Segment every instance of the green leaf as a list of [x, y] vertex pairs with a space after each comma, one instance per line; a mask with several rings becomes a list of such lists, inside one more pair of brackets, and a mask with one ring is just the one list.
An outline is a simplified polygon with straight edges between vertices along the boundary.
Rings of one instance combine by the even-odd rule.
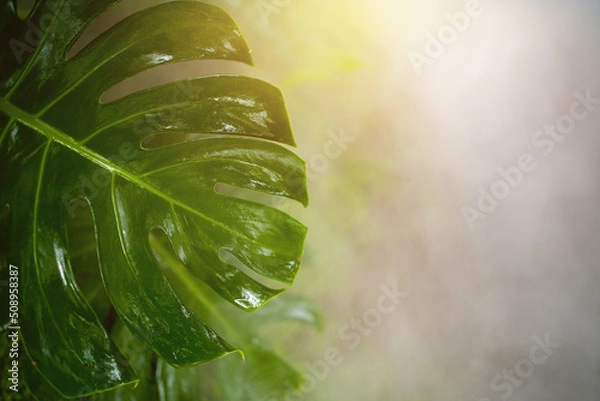
[[216, 372], [207, 372], [201, 367], [195, 367], [184, 369], [176, 369], [159, 361], [157, 368], [157, 381], [159, 397], [158, 401], [194, 401], [218, 399], [226, 401], [260, 401], [283, 400], [286, 394], [300, 388], [304, 380], [301, 372], [287, 362], [275, 352], [264, 345], [258, 338], [254, 338], [252, 342], [245, 347], [246, 359], [242, 362], [233, 358], [228, 358], [218, 361], [218, 366]]
[[[274, 332], [269, 323], [291, 321], [321, 328], [322, 317], [315, 304], [301, 296], [289, 294], [278, 297], [250, 315], [229, 305], [217, 301], [213, 302], [204, 296], [202, 288], [165, 245], [162, 237], [153, 237], [155, 249], [164, 265], [173, 273], [173, 285], [187, 284], [187, 300], [191, 305], [195, 301], [202, 311], [210, 315], [231, 337], [235, 337], [243, 346], [245, 358], [242, 364], [234, 358], [226, 358], [217, 362], [216, 372], [205, 366], [199, 366], [183, 369], [175, 369], [159, 361], [156, 376], [160, 401], [210, 400], [217, 399], [228, 401], [260, 401], [284, 399], [287, 393], [294, 393], [305, 382], [302, 373], [265, 344], [258, 333], [258, 329], [268, 329], [270, 334]], [[219, 314], [207, 312], [219, 309]]]
[[154, 369], [156, 364], [155, 357], [150, 349], [143, 344], [140, 340], [133, 336], [124, 324], [118, 322], [112, 332], [114, 340], [127, 359], [138, 376], [140, 383], [136, 388], [124, 387], [118, 388], [114, 391], [100, 393], [94, 396], [94, 401], [148, 401], [156, 398], [155, 387]]
[[[155, 358], [151, 350], [129, 332], [125, 325], [118, 322], [112, 332], [115, 342], [128, 360], [138, 376], [140, 380], [140, 384], [136, 388], [128, 387], [120, 387], [112, 391], [102, 392], [94, 395], [92, 399], [95, 401], [144, 401], [155, 400], [159, 397], [156, 391], [155, 372]], [[36, 398], [41, 401], [62, 401], [67, 399], [60, 394], [40, 373], [33, 365], [29, 359], [22, 366], [23, 374], [28, 387]]]
[[305, 381], [302, 371], [293, 366], [265, 344], [257, 333], [260, 328], [275, 322], [294, 321], [321, 329], [323, 324], [322, 317], [315, 304], [303, 297], [292, 294], [286, 294], [275, 299], [267, 305], [250, 316], [234, 311], [229, 314], [237, 327], [244, 327], [245, 336], [251, 339], [244, 349], [246, 357], [243, 364], [236, 363], [231, 359], [225, 359], [218, 362], [218, 379], [226, 401], [254, 401], [281, 400], [285, 398], [287, 393], [293, 393], [301, 388]]
[[218, 361], [216, 372], [208, 372], [202, 367], [194, 367], [186, 369], [175, 369], [159, 361], [157, 368], [157, 382], [160, 401], [188, 401], [219, 399], [226, 401], [252, 401], [283, 400], [288, 393], [293, 393], [301, 388], [305, 380], [302, 372], [292, 365], [264, 343], [255, 330], [268, 322], [291, 320], [319, 327], [322, 319], [314, 304], [303, 298], [287, 294], [274, 300], [251, 316], [239, 320], [240, 314], [231, 310], [224, 312], [231, 323], [230, 329], [243, 336], [245, 358], [242, 364], [234, 358], [228, 358]]
[[[260, 80], [237, 76], [212, 76], [171, 83], [134, 93], [109, 103], [100, 102], [103, 94], [119, 82], [155, 66], [189, 60], [231, 60], [252, 64], [249, 48], [234, 21], [219, 8], [195, 1], [173, 1], [134, 13], [98, 37], [72, 58], [65, 56], [93, 18], [112, 7], [117, 1], [39, 1], [25, 23], [17, 16], [11, 0], [0, 3], [0, 31], [6, 43], [0, 50], [0, 207], [10, 207], [8, 238], [0, 237], [6, 261], [20, 268], [20, 320], [22, 335], [37, 380], [45, 380], [64, 397], [79, 397], [137, 382], [139, 377], [106, 331], [78, 284], [72, 266], [65, 221], [76, 216], [81, 206], [89, 204], [92, 210], [99, 268], [107, 296], [129, 331], [170, 365], [182, 367], [210, 361], [237, 351], [180, 301], [154, 257], [148, 235], [154, 228], [162, 231], [185, 266], [224, 299], [247, 312], [257, 309], [280, 292], [265, 286], [220, 258], [219, 253], [226, 250], [259, 275], [291, 285], [299, 268], [306, 228], [290, 216], [268, 206], [215, 192], [216, 184], [224, 184], [308, 203], [304, 162], [281, 144], [293, 146], [294, 142], [280, 90]], [[156, 135], [166, 136], [168, 145], [149, 147]], [[194, 141], [178, 142], [182, 134], [199, 134]]]
[[[218, 394], [218, 390], [214, 389], [215, 383], [214, 378], [207, 379], [207, 375], [202, 366], [198, 366], [185, 369], [177, 369], [159, 360], [157, 365], [156, 376], [158, 392], [158, 396], [157, 400], [162, 401], [203, 401], [211, 398], [206, 394], [214, 395]], [[235, 362], [240, 363], [240, 361]]]
[[67, 400], [41, 375], [40, 371], [35, 368], [30, 359], [21, 367], [23, 376], [28, 388], [33, 395], [38, 400], [45, 400], [58, 401]]
[[254, 339], [253, 344], [247, 348], [247, 357], [244, 364], [235, 363], [229, 358], [219, 362], [219, 379], [224, 392], [224, 399], [228, 401], [260, 401], [283, 400], [286, 394], [300, 388], [304, 380], [301, 372], [286, 362], [276, 353], [264, 345], [259, 339]]

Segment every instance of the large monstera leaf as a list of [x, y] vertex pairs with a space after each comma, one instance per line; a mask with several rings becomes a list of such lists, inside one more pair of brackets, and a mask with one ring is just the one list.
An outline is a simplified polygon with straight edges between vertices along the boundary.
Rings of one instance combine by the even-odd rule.
[[[225, 250], [259, 275], [290, 285], [298, 271], [306, 230], [304, 226], [283, 212], [259, 203], [216, 192], [217, 183], [289, 198], [307, 205], [304, 162], [281, 144], [294, 145], [285, 107], [279, 90], [264, 82], [240, 76], [210, 76], [172, 83], [137, 92], [108, 103], [101, 102], [102, 94], [118, 83], [154, 66], [188, 60], [231, 60], [251, 64], [250, 52], [236, 24], [219, 8], [195, 1], [173, 1], [134, 13], [101, 35], [70, 59], [66, 54], [91, 21], [118, 2], [113, 0], [82, 0], [38, 1], [26, 22], [16, 15], [14, 1], [1, 0], [0, 29], [5, 44], [0, 51], [0, 207], [8, 220], [7, 255], [0, 259], [20, 268], [20, 320], [22, 339], [34, 367], [33, 377], [48, 381], [64, 397], [78, 397], [136, 382], [138, 377], [113, 342], [78, 286], [71, 265], [65, 220], [89, 203], [93, 215], [99, 265], [106, 294], [127, 330], [171, 366], [182, 367], [210, 361], [237, 351], [181, 302], [154, 257], [148, 235], [151, 230], [160, 229], [185, 267], [224, 299], [246, 312], [255, 310], [280, 292], [264, 285], [220, 257]], [[171, 141], [168, 146], [143, 146], [155, 134], [176, 138], [189, 133], [205, 134], [185, 142]]]

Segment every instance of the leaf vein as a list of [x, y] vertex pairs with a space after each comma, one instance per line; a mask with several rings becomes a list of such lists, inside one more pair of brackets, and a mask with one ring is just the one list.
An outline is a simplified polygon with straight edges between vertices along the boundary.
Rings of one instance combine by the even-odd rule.
[[[39, 276], [40, 264], [38, 257], [37, 234], [37, 225], [39, 210], [39, 204], [41, 196], [42, 184], [45, 171], [48, 154], [50, 147], [53, 141], [49, 139], [44, 150], [40, 164], [40, 169], [36, 186], [35, 201], [34, 201], [32, 225], [32, 252], [34, 261], [36, 277], [37, 277], [36, 284], [39, 289], [45, 303], [50, 311], [52, 310], [51, 305], [44, 290], [41, 285], [41, 281]], [[65, 344], [70, 344], [66, 339], [61, 329], [61, 327], [56, 320], [53, 313], [50, 313], [50, 317], [60, 336]], [[70, 348], [71, 352], [79, 362], [84, 363], [80, 356]]]

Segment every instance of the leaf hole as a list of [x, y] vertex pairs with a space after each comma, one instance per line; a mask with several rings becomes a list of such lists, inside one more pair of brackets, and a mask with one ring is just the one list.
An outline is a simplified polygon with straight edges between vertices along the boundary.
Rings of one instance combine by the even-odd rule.
[[125, 97], [131, 94], [169, 83], [180, 81], [184, 84], [173, 89], [171, 99], [175, 98], [192, 101], [191, 94], [186, 92], [185, 81], [187, 79], [205, 77], [217, 75], [246, 74], [250, 71], [250, 67], [242, 63], [233, 61], [217, 60], [194, 60], [190, 61], [183, 61], [175, 63], [158, 65], [122, 81], [105, 91], [100, 98], [100, 103], [109, 103]]
[[17, 9], [16, 7], [18, 17], [23, 21], [27, 19], [31, 14], [35, 7], [37, 1], [35, 0], [18, 0], [16, 1]]
[[218, 254], [220, 260], [235, 267], [248, 276], [254, 280], [267, 287], [273, 289], [278, 290], [287, 288], [287, 287], [276, 281], [263, 276], [257, 273], [251, 269], [247, 266], [228, 250], [221, 248]]
[[94, 221], [91, 207], [87, 199], [79, 197], [72, 200], [66, 205], [67, 209], [66, 222], [68, 251], [72, 270], [76, 283], [84, 297], [92, 307], [97, 316], [101, 317], [109, 315], [111, 304], [105, 291], [99, 267], [97, 249], [97, 243], [94, 228]]
[[[155, 66], [148, 65], [148, 69], [134, 76], [125, 79], [105, 91], [99, 98], [99, 103], [109, 103], [120, 99], [131, 94], [160, 85], [188, 78], [196, 78], [205, 76], [233, 74], [247, 74], [252, 66], [240, 62], [228, 60], [198, 60], [182, 61], [175, 63], [169, 63], [170, 55], [155, 54], [146, 57], [154, 57], [153, 62]], [[70, 60], [90, 45], [103, 34], [133, 14], [164, 2], [159, 0], [150, 0], [145, 2], [125, 1], [120, 2], [91, 21], [67, 51], [65, 60]]]
[[287, 198], [283, 196], [275, 195], [264, 192], [236, 186], [220, 182], [215, 185], [214, 190], [217, 194], [236, 198], [265, 205], [291, 215], [293, 217], [301, 213], [303, 209], [301, 203], [295, 200]]
[[[198, 298], [205, 298], [209, 293], [221, 299], [215, 290], [199, 278], [192, 274], [188, 269], [181, 261], [171, 244], [167, 235], [160, 228], [153, 228], [149, 234], [149, 238], [153, 251], [154, 255], [162, 269], [167, 279], [177, 294], [181, 296], [183, 301], [198, 314], [202, 319], [202, 312], [191, 306], [198, 303], [190, 302], [190, 299]], [[273, 289], [282, 289], [282, 284], [264, 277], [252, 270], [227, 250], [221, 249], [218, 254], [220, 260], [237, 268], [244, 274], [261, 284]]]
[[179, 296], [183, 303], [196, 313], [199, 317], [209, 319], [211, 312], [203, 309], [205, 305], [201, 302], [197, 302], [198, 299], [211, 299], [210, 296], [218, 296], [211, 287], [199, 278], [192, 274], [187, 267], [183, 263], [173, 247], [166, 233], [161, 228], [152, 228], [149, 233], [148, 237], [154, 257], [161, 268], [165, 277], [177, 295]]
[[[72, 58], [85, 48], [95, 39], [103, 33], [124, 19], [138, 10], [132, 8], [131, 4], [126, 4], [132, 2], [123, 1], [101, 14], [91, 21], [77, 39], [67, 51], [66, 58], [68, 60]], [[146, 5], [139, 4], [139, 10], [143, 9]]]

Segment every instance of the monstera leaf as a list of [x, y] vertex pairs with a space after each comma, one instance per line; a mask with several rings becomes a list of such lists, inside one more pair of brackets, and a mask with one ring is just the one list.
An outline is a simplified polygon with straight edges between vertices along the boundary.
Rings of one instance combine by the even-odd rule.
[[[226, 251], [258, 275], [291, 285], [298, 270], [306, 231], [304, 226], [283, 212], [266, 205], [216, 192], [217, 183], [283, 197], [307, 204], [304, 162], [281, 144], [295, 145], [280, 91], [265, 82], [241, 76], [209, 76], [172, 83], [137, 92], [108, 103], [100, 100], [106, 91], [123, 80], [158, 65], [188, 60], [231, 60], [251, 64], [250, 52], [236, 24], [219, 8], [195, 1], [173, 1], [137, 12], [109, 29], [69, 59], [66, 55], [91, 21], [118, 2], [113, 0], [82, 0], [38, 1], [25, 22], [17, 16], [14, 1], [1, 0], [0, 7], [0, 30], [5, 45], [0, 51], [0, 209], [9, 235], [0, 236], [7, 254], [0, 259], [19, 268], [20, 325], [22, 338], [34, 371], [27, 373], [33, 380], [47, 381], [61, 396], [78, 397], [137, 382], [139, 378], [104, 327], [76, 281], [72, 266], [65, 222], [88, 204], [92, 211], [98, 259], [104, 289], [124, 328], [171, 366], [183, 367], [214, 360], [237, 350], [213, 330], [181, 301], [154, 257], [149, 238], [150, 230], [160, 229], [189, 272], [230, 303], [246, 311], [255, 310], [282, 291], [269, 288], [221, 257]], [[148, 146], [155, 135], [170, 138], [165, 146]], [[190, 132], [198, 134], [193, 141], [176, 141]]]
[[[167, 242], [163, 236], [150, 236], [153, 247], [158, 254], [161, 265], [167, 268], [166, 272], [174, 272], [173, 286], [177, 289], [185, 288], [181, 295], [194, 311], [201, 313], [203, 308], [214, 311], [208, 317], [210, 321], [220, 325], [228, 337], [243, 346], [246, 361], [240, 363], [239, 358], [225, 358], [213, 364], [198, 365], [181, 369], [177, 369], [156, 358], [155, 354], [130, 332], [120, 318], [116, 321], [110, 335], [138, 376], [140, 383], [135, 389], [128, 386], [86, 397], [84, 401], [184, 401], [211, 400], [234, 401], [270, 401], [305, 393], [303, 373], [288, 362], [266, 344], [259, 332], [279, 337], [274, 328], [284, 322], [296, 322], [322, 329], [322, 317], [313, 302], [293, 294], [286, 294], [275, 299], [251, 315], [226, 303], [217, 297], [207, 298], [201, 287], [201, 282], [193, 277], [172, 251], [166, 248]], [[57, 401], [66, 400], [29, 364], [25, 364], [24, 376], [31, 390], [40, 401]], [[81, 219], [74, 228], [71, 220], [69, 227], [77, 232], [77, 238], [83, 237], [83, 241], [74, 241], [76, 257], [73, 261], [74, 270], [80, 274], [82, 262], [79, 251], [90, 239], [84, 228], [89, 222]], [[278, 346], [298, 345], [296, 341], [283, 335]], [[85, 282], [94, 282], [95, 278], [89, 277]], [[289, 328], [281, 328], [286, 334], [290, 333]]]
[[[229, 305], [220, 305], [220, 314], [211, 314], [217, 318], [226, 317], [218, 322], [237, 343], [243, 344], [246, 362], [240, 363], [234, 358], [226, 358], [208, 366], [199, 366], [186, 369], [176, 369], [158, 360], [155, 373], [157, 386], [158, 401], [182, 401], [211, 400], [216, 399], [226, 401], [270, 401], [288, 399], [287, 397], [297, 397], [299, 391], [305, 390], [303, 372], [285, 360], [262, 338], [261, 334], [267, 332], [272, 336], [281, 337], [274, 328], [281, 323], [286, 322], [300, 323], [320, 329], [323, 324], [320, 312], [311, 301], [293, 294], [286, 294], [272, 301], [259, 310], [250, 315]], [[188, 282], [187, 288], [191, 291], [192, 298], [199, 299], [193, 294], [203, 291], [172, 253], [161, 252], [161, 260], [173, 270], [177, 277], [173, 285]], [[291, 332], [286, 328], [283, 338], [287, 339]], [[298, 341], [291, 340], [290, 346], [298, 347]], [[197, 381], [198, 377], [210, 378], [210, 380]], [[155, 248], [159, 250], [164, 249], [160, 243]], [[152, 400], [150, 397], [140, 397], [145, 400]], [[216, 365], [215, 371], [207, 370]]]

